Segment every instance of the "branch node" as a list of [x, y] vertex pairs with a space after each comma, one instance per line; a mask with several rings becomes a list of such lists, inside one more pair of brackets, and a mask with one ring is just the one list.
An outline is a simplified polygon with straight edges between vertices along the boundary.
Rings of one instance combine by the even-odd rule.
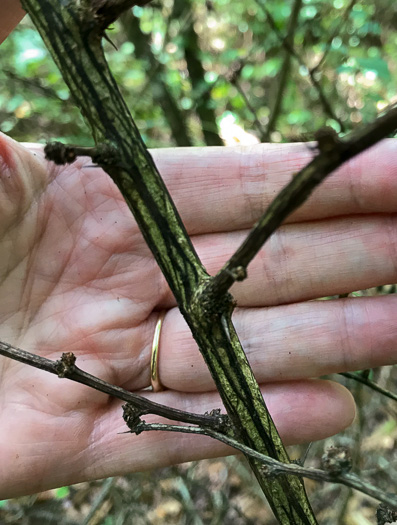
[[66, 352], [68, 353], [63, 353], [61, 359], [55, 363], [57, 373], [59, 378], [63, 378], [68, 377], [75, 371], [75, 367], [76, 357], [72, 352]]
[[333, 476], [339, 476], [347, 473], [351, 470], [352, 466], [351, 460], [351, 456], [350, 452], [348, 448], [344, 446], [340, 446], [338, 447], [332, 447], [327, 450], [324, 454], [321, 459], [321, 464], [323, 469]]
[[229, 269], [226, 270], [233, 279], [235, 281], [242, 281], [246, 279], [247, 277], [247, 270], [244, 266], [240, 265], [239, 266]]
[[120, 159], [116, 148], [108, 143], [103, 143], [99, 144], [94, 147], [82, 147], [64, 144], [57, 141], [47, 143], [44, 149], [45, 157], [47, 160], [52, 161], [56, 164], [59, 165], [69, 164], [74, 162], [78, 156], [89, 156], [95, 164], [102, 166], [120, 166]]
[[212, 318], [224, 315], [231, 315], [236, 305], [236, 302], [231, 294], [228, 292], [219, 291], [217, 287], [212, 286], [215, 278], [213, 276], [210, 281], [202, 288], [197, 291], [195, 300], [200, 310], [205, 313], [205, 315]]
[[387, 523], [394, 523], [397, 518], [397, 510], [393, 510], [389, 508], [389, 507], [382, 503], [378, 507], [376, 512], [377, 524], [380, 525], [384, 525]]
[[137, 435], [143, 431], [143, 429], [139, 429], [139, 425], [142, 423], [141, 416], [148, 413], [148, 410], [144, 410], [139, 408], [135, 406], [131, 403], [127, 403], [122, 405], [123, 413], [123, 418], [131, 433], [135, 433]]
[[327, 154], [334, 153], [340, 149], [343, 144], [339, 137], [337, 133], [333, 128], [329, 127], [323, 127], [315, 132], [315, 138], [317, 142], [316, 146], [318, 150], [322, 153]]
[[58, 165], [71, 164], [76, 160], [77, 156], [75, 148], [73, 146], [69, 146], [57, 141], [47, 143], [44, 149], [45, 157], [48, 160], [53, 162]]
[[[213, 426], [216, 431], [223, 433], [227, 433], [232, 427], [231, 420], [227, 414], [222, 414], [220, 408], [218, 408], [204, 413], [205, 416], [209, 416], [214, 419]], [[210, 427], [210, 425], [207, 426]]]
[[270, 479], [272, 479], [280, 475], [285, 474], [285, 471], [281, 468], [275, 465], [269, 465], [271, 464], [267, 465], [262, 465], [260, 468], [261, 473], [265, 476]]
[[148, 3], [151, 0], [91, 0], [91, 8], [95, 18], [102, 32], [104, 32], [112, 23], [116, 21], [123, 12], [131, 8], [135, 5], [142, 6]]

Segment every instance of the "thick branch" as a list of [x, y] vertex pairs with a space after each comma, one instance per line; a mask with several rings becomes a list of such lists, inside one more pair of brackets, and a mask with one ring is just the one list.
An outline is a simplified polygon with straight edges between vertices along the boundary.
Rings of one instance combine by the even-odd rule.
[[[145, 238], [168, 282], [200, 348], [218, 388], [238, 438], [248, 447], [287, 463], [289, 458], [264, 403], [260, 390], [245, 356], [231, 320], [232, 304], [230, 297], [224, 293], [228, 287], [205, 290], [209, 277], [198, 258], [172, 201], [128, 111], [107, 65], [100, 43], [104, 22], [114, 15], [103, 10], [99, 21], [91, 0], [21, 0], [45, 41], [76, 101], [91, 127], [95, 141], [105, 145], [105, 154], [100, 164], [115, 181], [127, 202]], [[316, 520], [312, 512], [300, 478], [285, 473], [270, 477], [264, 474], [257, 460], [250, 459], [251, 466], [279, 522], [288, 525], [315, 524]], [[322, 141], [328, 158], [333, 159], [333, 170], [345, 160], [342, 154], [346, 149], [331, 140], [331, 149]], [[233, 279], [244, 277], [245, 265], [232, 268]], [[313, 165], [309, 180], [315, 185], [319, 176]], [[301, 193], [299, 205], [309, 195], [309, 191]], [[281, 219], [273, 218], [278, 225], [288, 212], [288, 205]], [[123, 0], [115, 2], [123, 5]]]

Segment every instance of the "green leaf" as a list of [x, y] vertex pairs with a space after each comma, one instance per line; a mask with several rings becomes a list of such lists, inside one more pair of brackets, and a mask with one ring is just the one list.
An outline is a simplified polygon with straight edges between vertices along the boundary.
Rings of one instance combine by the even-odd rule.
[[390, 80], [391, 77], [387, 62], [385, 62], [381, 57], [368, 58], [356, 58], [357, 63], [360, 69], [367, 71], [371, 71], [375, 72], [380, 79], [385, 80]]
[[58, 499], [62, 499], [68, 496], [70, 492], [70, 491], [69, 487], [65, 486], [66, 487], [61, 487], [55, 490], [55, 497]]

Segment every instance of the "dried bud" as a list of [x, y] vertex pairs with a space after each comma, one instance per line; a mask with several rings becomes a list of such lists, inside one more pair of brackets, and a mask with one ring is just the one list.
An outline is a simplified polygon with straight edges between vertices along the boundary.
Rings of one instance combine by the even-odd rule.
[[329, 448], [321, 458], [322, 468], [331, 474], [337, 476], [349, 472], [351, 469], [351, 457], [350, 452], [348, 448], [343, 446], [338, 447], [333, 447]]
[[61, 378], [69, 377], [74, 370], [76, 359], [75, 355], [71, 352], [66, 352], [68, 353], [63, 353], [61, 359], [56, 362], [58, 377]]
[[320, 152], [325, 153], [329, 153], [333, 151], [336, 146], [342, 144], [336, 132], [333, 128], [329, 127], [325, 127], [316, 131], [315, 136], [316, 141], [317, 139], [317, 147]]
[[384, 525], [388, 523], [394, 523], [397, 519], [397, 510], [393, 510], [389, 508], [384, 504], [383, 503], [378, 506], [376, 513], [377, 523], [379, 525]]
[[53, 161], [55, 164], [60, 165], [72, 163], [76, 160], [76, 155], [75, 148], [71, 146], [66, 145], [60, 142], [48, 142], [44, 149], [44, 152], [47, 160]]

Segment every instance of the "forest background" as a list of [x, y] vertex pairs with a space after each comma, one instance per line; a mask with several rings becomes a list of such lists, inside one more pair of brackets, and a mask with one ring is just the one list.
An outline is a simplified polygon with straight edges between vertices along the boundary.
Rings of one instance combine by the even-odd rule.
[[[109, 29], [105, 47], [111, 68], [148, 147], [245, 145], [260, 142], [312, 141], [315, 131], [327, 125], [343, 135], [370, 121], [391, 103], [397, 102], [397, 4], [391, 0], [285, 0], [163, 0], [130, 10]], [[188, 464], [153, 472], [66, 487], [35, 496], [0, 502], [0, 523], [121, 524], [125, 523], [144, 524], [273, 524], [270, 512], [242, 459], [229, 458]], [[92, 145], [90, 132], [69, 97], [69, 92], [38, 34], [26, 17], [0, 48], [0, 130], [20, 141], [39, 142], [57, 140], [82, 145]], [[397, 487], [396, 452], [397, 430], [395, 405], [352, 379], [339, 377], [340, 381], [351, 389], [358, 404], [357, 421], [345, 433], [325, 442], [315, 443], [309, 453], [309, 465], [317, 466], [325, 448], [331, 444], [346, 445], [352, 450], [355, 469], [365, 473], [365, 477], [387, 491]], [[346, 488], [306, 482], [312, 503], [321, 524], [373, 524], [377, 503]], [[396, 390], [397, 375], [395, 366], [367, 372], [370, 378], [390, 390]], [[394, 286], [354, 292], [360, 294], [394, 293]], [[291, 454], [299, 458], [305, 449], [296, 447]]]

